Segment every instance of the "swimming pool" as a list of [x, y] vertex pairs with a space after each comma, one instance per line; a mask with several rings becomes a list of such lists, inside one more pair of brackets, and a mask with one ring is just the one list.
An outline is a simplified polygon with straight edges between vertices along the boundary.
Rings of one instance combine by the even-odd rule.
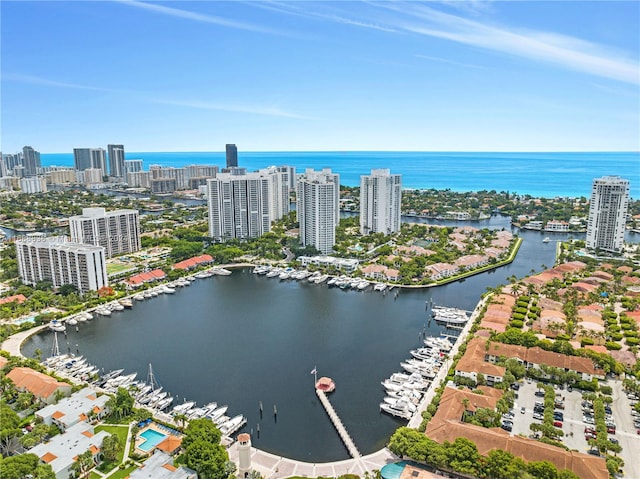
[[152, 429], [148, 429], [139, 435], [146, 440], [137, 447], [146, 452], [150, 451], [166, 438], [166, 435]]

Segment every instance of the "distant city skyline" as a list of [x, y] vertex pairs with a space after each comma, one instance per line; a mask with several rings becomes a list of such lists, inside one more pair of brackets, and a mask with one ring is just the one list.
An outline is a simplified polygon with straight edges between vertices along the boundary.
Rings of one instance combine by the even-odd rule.
[[[20, 152], [26, 144], [43, 153], [64, 153], [80, 147], [118, 144], [133, 152], [224, 151], [226, 143], [236, 143], [242, 151], [640, 151], [640, 1], [506, 2], [477, 1], [463, 2], [203, 2], [199, 1], [151, 2], [125, 0], [99, 2], [2, 2], [2, 146], [3, 154]], [[106, 25], [116, 25], [117, 34], [102, 35]]]

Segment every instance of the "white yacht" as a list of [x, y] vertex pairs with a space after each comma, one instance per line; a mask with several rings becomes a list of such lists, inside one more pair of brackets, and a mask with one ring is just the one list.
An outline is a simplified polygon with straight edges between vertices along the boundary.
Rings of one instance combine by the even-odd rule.
[[221, 425], [219, 429], [222, 434], [226, 436], [232, 434], [246, 423], [246, 419], [241, 414], [234, 417]]
[[380, 403], [380, 409], [394, 416], [409, 420], [411, 418], [412, 414], [408, 408], [408, 404], [410, 404], [405, 401], [399, 400], [394, 404], [388, 404], [384, 402]]
[[388, 286], [384, 283], [380, 282], [375, 284], [374, 289], [376, 291], [384, 291], [387, 287]]
[[223, 417], [227, 410], [228, 410], [228, 405], [224, 405], [209, 413], [207, 417], [208, 417], [214, 422], [216, 422], [219, 418]]

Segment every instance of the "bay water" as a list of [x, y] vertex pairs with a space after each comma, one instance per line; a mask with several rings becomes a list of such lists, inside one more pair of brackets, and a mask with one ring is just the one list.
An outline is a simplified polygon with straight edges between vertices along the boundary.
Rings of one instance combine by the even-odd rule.
[[[316, 366], [319, 375], [333, 377], [337, 387], [330, 400], [362, 453], [370, 453], [384, 446], [395, 429], [405, 423], [378, 411], [385, 392], [379, 382], [401, 369], [399, 363], [409, 357], [409, 350], [420, 346], [422, 334], [438, 335], [445, 330], [426, 318], [426, 302], [472, 310], [486, 288], [508, 283], [509, 276], [523, 277], [554, 263], [555, 240], [566, 239], [567, 235], [553, 235], [552, 242], [543, 244], [541, 232], [520, 231], [524, 241], [515, 261], [507, 266], [438, 288], [409, 290], [404, 288], [397, 297], [392, 293], [346, 291], [306, 282], [282, 281], [252, 274], [249, 269], [235, 270], [231, 275], [199, 280], [173, 294], [134, 303], [134, 308], [79, 324], [78, 329], [67, 327], [67, 337], [59, 336], [61, 352], [78, 352], [104, 371], [122, 368], [146, 380], [149, 364], [164, 388], [177, 398], [176, 402], [195, 400], [200, 406], [212, 401], [229, 405], [228, 415], [244, 414], [249, 420], [243, 431], [252, 433], [253, 445], [275, 454], [311, 462], [321, 462], [348, 458], [348, 454], [314, 392], [314, 376], [310, 373]], [[53, 333], [44, 332], [28, 339], [22, 352], [30, 357], [38, 347], [48, 357], [53, 343]], [[508, 217], [494, 216], [489, 220], [470, 223], [475, 226], [510, 229]], [[262, 418], [259, 409], [260, 401], [263, 405]]]

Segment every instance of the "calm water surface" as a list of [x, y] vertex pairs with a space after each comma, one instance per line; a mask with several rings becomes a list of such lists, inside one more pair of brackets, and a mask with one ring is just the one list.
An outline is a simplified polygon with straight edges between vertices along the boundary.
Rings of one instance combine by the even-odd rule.
[[[146, 379], [149, 362], [163, 387], [181, 400], [196, 400], [199, 406], [211, 401], [230, 405], [228, 415], [243, 414], [249, 419], [244, 431], [253, 432], [253, 441], [256, 446], [273, 453], [312, 462], [344, 459], [349, 455], [314, 393], [312, 369], [317, 366], [319, 375], [331, 376], [338, 386], [330, 399], [361, 452], [370, 453], [384, 446], [395, 429], [404, 423], [379, 412], [378, 404], [384, 396], [381, 381], [400, 369], [399, 362], [409, 357], [409, 350], [418, 346], [421, 332], [438, 335], [443, 329], [426, 321], [425, 301], [433, 297], [434, 303], [472, 310], [487, 287], [505, 283], [512, 274], [521, 277], [554, 262], [555, 243], [542, 243], [543, 234], [535, 232], [521, 232], [525, 240], [514, 263], [495, 271], [431, 290], [403, 290], [395, 300], [393, 293], [344, 291], [322, 285], [270, 279], [252, 274], [249, 270], [235, 270], [232, 275], [199, 280], [175, 293], [135, 303], [134, 309], [80, 324], [78, 333], [69, 326], [67, 339], [61, 336], [60, 350], [77, 349], [93, 363], [106, 371], [118, 368], [138, 372], [138, 378]], [[22, 352], [30, 357], [37, 347], [49, 354], [54, 336], [47, 332], [34, 337], [25, 344]], [[496, 217], [481, 226], [508, 227], [508, 219]], [[264, 405], [263, 418], [259, 412], [259, 401]], [[552, 239], [563, 239], [565, 235], [555, 235]], [[273, 413], [273, 405], [277, 405], [277, 418]]]

